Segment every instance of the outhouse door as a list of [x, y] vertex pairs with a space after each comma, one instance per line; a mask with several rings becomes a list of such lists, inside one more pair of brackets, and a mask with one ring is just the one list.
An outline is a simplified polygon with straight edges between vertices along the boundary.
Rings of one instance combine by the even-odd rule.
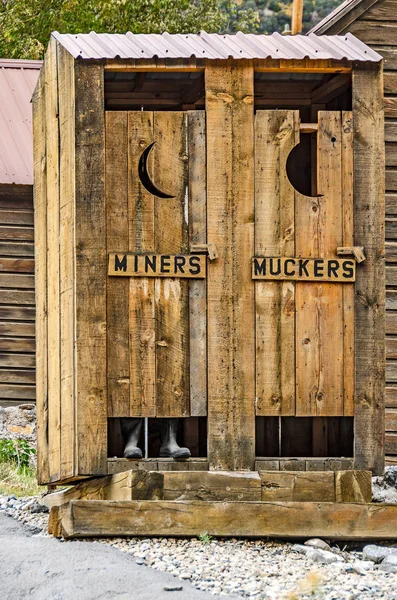
[[300, 139], [300, 121], [298, 111], [258, 111], [255, 120], [255, 256], [283, 258], [266, 262], [273, 275], [273, 280], [257, 280], [255, 284], [256, 328], [256, 414], [264, 416], [352, 416], [354, 397], [354, 270], [356, 266], [353, 256], [338, 256], [338, 248], [354, 247], [353, 182], [353, 133], [352, 112], [318, 112], [317, 132], [313, 144], [315, 155], [311, 157], [313, 186], [318, 191], [312, 196], [304, 196], [293, 187], [287, 175], [287, 165], [289, 174], [299, 180], [299, 173], [294, 172], [292, 151]]
[[[164, 276], [136, 277], [107, 277], [107, 355], [108, 417], [172, 417], [205, 416], [207, 411], [206, 368], [206, 278], [171, 276], [174, 271], [174, 256], [204, 252], [199, 248], [207, 242], [205, 115], [204, 111], [174, 112], [106, 112], [106, 163], [107, 253], [163, 255]], [[177, 266], [179, 276], [184, 267], [180, 262]]]

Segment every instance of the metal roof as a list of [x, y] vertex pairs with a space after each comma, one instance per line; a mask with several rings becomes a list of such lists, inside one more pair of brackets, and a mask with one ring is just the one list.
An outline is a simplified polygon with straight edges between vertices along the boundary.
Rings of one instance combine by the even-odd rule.
[[42, 61], [6, 60], [0, 60], [0, 184], [20, 184], [33, 185], [33, 154], [32, 131], [32, 117], [31, 96], [37, 81]]
[[133, 34], [129, 32], [125, 34], [98, 34], [94, 32], [87, 34], [60, 34], [56, 31], [52, 34], [75, 59], [154, 59], [188, 59], [192, 58], [219, 59], [233, 58], [238, 59], [329, 59], [368, 62], [379, 62], [382, 57], [348, 32], [342, 36], [323, 36], [309, 35], [283, 36], [278, 33], [267, 35], [246, 34], [239, 32], [232, 35], [210, 34], [203, 31], [198, 34]]

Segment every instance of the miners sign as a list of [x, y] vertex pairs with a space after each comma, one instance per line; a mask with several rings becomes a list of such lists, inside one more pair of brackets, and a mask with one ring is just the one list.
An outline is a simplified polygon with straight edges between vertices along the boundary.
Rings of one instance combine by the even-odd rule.
[[268, 257], [254, 257], [252, 260], [252, 278], [263, 280], [290, 280], [343, 283], [350, 283], [355, 281], [356, 263], [355, 259], [336, 259], [308, 258]]
[[188, 278], [205, 278], [206, 274], [206, 254], [195, 254], [189, 255], [151, 254], [109, 253], [109, 260], [108, 275], [113, 276], [144, 277], [165, 277]]

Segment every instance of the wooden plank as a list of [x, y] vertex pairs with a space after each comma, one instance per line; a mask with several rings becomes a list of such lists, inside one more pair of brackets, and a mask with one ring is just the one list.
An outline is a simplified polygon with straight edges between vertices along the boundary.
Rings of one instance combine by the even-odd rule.
[[141, 470], [142, 471], [126, 471], [116, 474], [87, 480], [65, 489], [44, 496], [42, 504], [50, 508], [57, 506], [61, 506], [70, 501], [79, 499], [88, 501], [93, 500], [111, 500], [115, 501], [132, 500], [151, 500], [162, 499], [163, 495], [163, 484], [164, 476], [158, 473]]
[[9, 305], [35, 305], [35, 294], [34, 290], [0, 289], [0, 304]]
[[385, 97], [384, 100], [384, 113], [385, 117], [390, 118], [397, 118], [397, 98], [395, 97]]
[[192, 472], [168, 472], [164, 473], [164, 500], [191, 500], [214, 501], [233, 501], [238, 500], [253, 501], [257, 501], [261, 500], [261, 480], [257, 472], [243, 473], [245, 472]]
[[67, 538], [113, 536], [149, 536], [153, 535], [177, 537], [182, 536], [197, 536], [204, 531], [213, 536], [238, 537], [268, 537], [307, 538], [316, 537], [341, 540], [394, 539], [395, 535], [394, 525], [397, 518], [397, 505], [384, 504], [327, 503], [306, 502], [302, 511], [302, 502], [211, 502], [189, 501], [140, 501], [118, 502], [95, 500], [89, 502], [82, 500], [74, 500], [61, 510], [62, 535]]
[[396, 167], [397, 165], [397, 145], [394, 141], [390, 143], [385, 143], [386, 160], [385, 162], [386, 166], [391, 167]]
[[[344, 370], [343, 361], [344, 345], [343, 288], [342, 284], [324, 285], [313, 283], [296, 283], [296, 416], [335, 416], [344, 414]], [[320, 111], [318, 115], [319, 122], [318, 141], [318, 189], [321, 196], [309, 197], [296, 193], [295, 233], [296, 257], [322, 256], [326, 258], [334, 258], [343, 238], [342, 175], [341, 163], [342, 151], [341, 114]]]
[[384, 433], [385, 329], [384, 223], [384, 171], [383, 110], [382, 73], [381, 68], [378, 72], [355, 69], [353, 73], [353, 110], [355, 117], [354, 154], [355, 175], [354, 186], [355, 244], [366, 247], [366, 260], [358, 271], [356, 280], [355, 323], [356, 330], [355, 337], [356, 372], [354, 434], [354, 446], [355, 468], [371, 470], [376, 474], [383, 474], [384, 460], [383, 437]]
[[397, 37], [397, 22], [390, 21], [386, 22], [370, 21], [371, 20], [360, 21], [350, 24], [349, 31], [363, 42], [371, 46], [374, 45], [395, 45], [395, 41]]
[[208, 195], [207, 214], [207, 230], [208, 240], [216, 244], [220, 258], [208, 266], [207, 291], [211, 308], [208, 313], [208, 453], [211, 470], [250, 470], [254, 467], [255, 439], [255, 365], [253, 359], [255, 348], [255, 320], [254, 291], [248, 266], [254, 247], [254, 195], [253, 76], [253, 64], [242, 60], [232, 66], [225, 61], [208, 65], [205, 72], [206, 87], [207, 135], [207, 191]]
[[13, 370], [9, 369], [0, 369], [0, 383], [30, 384], [35, 384], [36, 377], [35, 376], [35, 370], [29, 370], [17, 369]]
[[46, 127], [46, 165], [47, 203], [47, 329], [48, 343], [47, 347], [48, 381], [48, 431], [49, 475], [50, 481], [56, 481], [60, 479], [61, 473], [61, 449], [60, 362], [60, 313], [59, 309], [60, 301], [59, 276], [60, 257], [59, 238], [60, 233], [59, 174], [59, 116], [57, 70], [57, 41], [52, 37], [47, 55], [45, 107]]
[[392, 94], [396, 95], [397, 93], [397, 73], [393, 72], [385, 72], [384, 75], [384, 93], [387, 94]]
[[391, 264], [392, 265], [386, 265], [386, 271], [385, 275], [386, 279], [386, 285], [389, 286], [397, 286], [397, 268], [395, 265]]
[[397, 410], [389, 408], [389, 409], [385, 410], [385, 430], [388, 431], [392, 431], [397, 432]]
[[394, 0], [382, 0], [377, 2], [362, 15], [361, 20], [375, 20], [384, 21], [397, 20], [397, 17], [395, 13], [395, 4]]
[[397, 433], [393, 432], [386, 432], [385, 436], [384, 449], [386, 455], [388, 454], [392, 455], [393, 454], [397, 455]]
[[349, 502], [368, 503], [372, 502], [372, 473], [369, 471], [337, 471], [335, 474], [335, 501], [345, 503]]
[[33, 227], [24, 227], [14, 226], [8, 225], [10, 226], [0, 226], [0, 240], [13, 241], [19, 241], [34, 242], [34, 231]]
[[35, 321], [35, 308], [27, 306], [4, 306], [0, 305], [0, 319], [14, 320]]
[[[155, 281], [146, 278], [140, 280], [131, 278], [129, 286], [130, 375], [130, 398], [129, 415], [151, 417], [156, 416], [156, 347], [155, 300], [154, 295]], [[137, 252], [154, 251], [155, 247], [154, 211], [155, 203], [154, 196], [148, 192], [139, 179], [133, 175], [137, 170], [140, 157], [142, 153], [153, 141], [153, 113], [143, 111], [128, 114], [129, 158], [129, 170], [130, 174], [128, 200], [129, 250]], [[153, 150], [148, 158], [148, 167], [153, 174]]]
[[[397, 358], [397, 337], [386, 336], [386, 358], [389, 359], [393, 358]], [[386, 379], [387, 381], [387, 377], [386, 375]]]
[[0, 271], [4, 272], [27, 273], [34, 273], [34, 260], [29, 259], [11, 258], [6, 258], [0, 257]]
[[189, 459], [177, 461], [173, 459], [146, 459], [142, 460], [130, 459], [108, 459], [108, 473], [111, 474], [117, 473], [128, 470], [137, 470], [142, 469], [152, 471], [179, 471], [208, 471], [208, 461], [205, 459], [195, 458], [193, 459]]
[[61, 379], [60, 394], [61, 416], [61, 469], [60, 476], [63, 480], [76, 475], [75, 438], [76, 434], [75, 423], [75, 356], [74, 352], [75, 342], [75, 315], [74, 248], [75, 160], [75, 121], [74, 86], [74, 59], [60, 44], [57, 49], [58, 53], [58, 95], [60, 128], [59, 143], [59, 174], [60, 214], [59, 232], [60, 254], [59, 274], [60, 328], [60, 375]]
[[384, 70], [397, 70], [397, 57], [395, 49], [395, 46], [391, 45], [387, 46], [388, 45], [378, 45], [376, 44], [371, 47], [382, 56], [384, 60]]
[[[205, 244], [207, 240], [207, 213], [206, 140], [205, 130], [206, 124], [205, 111], [188, 111], [188, 152], [189, 160], [188, 164], [189, 172], [188, 176], [189, 216], [189, 239], [190, 247], [194, 244]], [[207, 416], [207, 286], [206, 281], [191, 280], [189, 284], [189, 318], [190, 392], [190, 416]]]
[[385, 247], [386, 261], [389, 263], [397, 263], [397, 242], [387, 242], [385, 243]]
[[388, 408], [397, 408], [397, 386], [389, 385], [387, 385], [385, 389], [385, 407]]
[[34, 254], [34, 244], [30, 243], [6, 242], [0, 242], [0, 256], [23, 256], [32, 257]]
[[[135, 141], [132, 137], [129, 147], [128, 138], [128, 113], [121, 112], [106, 112], [105, 119], [106, 128], [105, 137], [106, 146], [105, 157], [106, 231], [106, 237], [107, 253], [117, 251], [129, 250], [128, 186], [129, 182], [128, 160], [129, 148], [132, 148]], [[130, 340], [129, 317], [129, 289], [130, 283], [128, 279], [107, 277], [107, 376], [108, 380], [107, 407], [108, 417], [129, 416], [130, 412], [130, 384], [134, 385], [130, 380]], [[136, 180], [136, 170], [131, 169], [133, 174], [131, 181]], [[131, 347], [131, 354], [135, 351]]]
[[385, 231], [386, 239], [390, 239], [392, 240], [397, 239], [397, 218], [393, 217], [386, 217], [385, 222]]
[[386, 381], [389, 382], [396, 382], [397, 380], [397, 361], [388, 360], [386, 363]]
[[[397, 123], [394, 121], [389, 120], [385, 120], [385, 142], [388, 143], [392, 143], [397, 142]], [[386, 77], [386, 72], [385, 75]]]
[[1, 353], [0, 358], [0, 367], [19, 368], [34, 368], [36, 363], [35, 354], [15, 354]]
[[385, 466], [397, 466], [397, 456], [385, 456]]
[[[181, 279], [156, 279], [155, 285], [156, 343], [156, 417], [179, 417], [188, 416], [190, 412], [189, 351], [189, 282]], [[168, 194], [172, 194], [173, 198], [161, 198], [156, 196], [154, 209], [155, 253], [186, 253], [188, 249], [188, 226], [185, 215], [188, 215], [188, 199], [187, 195], [188, 161], [184, 159], [188, 154], [187, 114], [180, 112], [155, 112], [154, 117], [154, 127], [153, 132], [156, 143], [154, 150], [154, 171], [157, 187]]]
[[12, 385], [8, 383], [4, 384], [0, 382], [0, 398], [4, 399], [21, 400], [35, 400], [36, 396], [36, 391], [35, 386], [23, 385]]
[[11, 288], [23, 290], [24, 289], [29, 289], [34, 290], [35, 284], [33, 275], [25, 275], [18, 273], [0, 273], [0, 288]]
[[32, 210], [14, 210], [4, 209], [0, 208], [0, 224], [3, 225], [7, 224], [14, 225], [26, 225], [33, 226], [34, 222], [34, 215]]
[[[349, 111], [343, 111], [341, 121], [342, 146], [341, 151], [341, 171], [343, 238], [343, 245], [347, 247], [354, 246], [354, 214], [353, 185], [354, 177], [353, 154], [353, 114]], [[355, 316], [354, 312], [355, 292], [354, 284], [342, 287], [343, 303], [343, 382], [344, 387], [343, 394], [343, 415], [348, 416], [354, 416], [354, 397], [355, 363], [354, 345], [355, 335], [354, 322]]]
[[262, 482], [262, 501], [284, 501], [288, 502], [292, 501], [309, 502], [315, 501], [322, 502], [335, 502], [335, 485], [333, 472], [299, 472], [295, 471], [291, 472], [265, 472], [261, 471], [259, 474]]
[[76, 335], [75, 354], [77, 395], [76, 400], [76, 455], [78, 475], [99, 475], [107, 473], [107, 401], [106, 366], [106, 236], [105, 193], [104, 187], [105, 155], [103, 76], [103, 65], [75, 62], [75, 91], [76, 113], [75, 123], [76, 149], [75, 179], [76, 193], [75, 219], [76, 271], [75, 297], [76, 307]]
[[[295, 255], [294, 221], [295, 192], [288, 179], [286, 169], [287, 158], [299, 139], [299, 115], [296, 111], [257, 111], [255, 119], [255, 255]], [[265, 416], [276, 415], [293, 415], [295, 411], [295, 350], [294, 346], [295, 328], [295, 284], [290, 282], [285, 283], [256, 281], [255, 285], [256, 337], [256, 414]]]
[[387, 216], [392, 215], [397, 215], [397, 194], [390, 193], [386, 193], [385, 195], [386, 213]]
[[30, 337], [26, 338], [16, 338], [0, 337], [0, 352], [21, 352], [26, 353], [31, 352], [35, 352], [35, 339]]

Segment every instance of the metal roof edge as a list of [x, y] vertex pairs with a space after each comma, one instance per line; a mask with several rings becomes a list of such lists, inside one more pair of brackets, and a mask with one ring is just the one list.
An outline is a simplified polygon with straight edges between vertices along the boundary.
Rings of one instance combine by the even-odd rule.
[[380, 0], [346, 0], [337, 7], [312, 28], [308, 31], [306, 35], [311, 34], [322, 35], [328, 31], [332, 26], [336, 24], [345, 17], [349, 15], [353, 9], [358, 8], [357, 14], [349, 21], [348, 26], [357, 19], [367, 10]]
[[6, 59], [0, 58], [0, 68], [11, 68], [18, 69], [16, 68], [29, 69], [35, 69], [40, 70], [41, 66], [42, 66], [43, 62], [42, 60], [38, 60], [10, 59]]

